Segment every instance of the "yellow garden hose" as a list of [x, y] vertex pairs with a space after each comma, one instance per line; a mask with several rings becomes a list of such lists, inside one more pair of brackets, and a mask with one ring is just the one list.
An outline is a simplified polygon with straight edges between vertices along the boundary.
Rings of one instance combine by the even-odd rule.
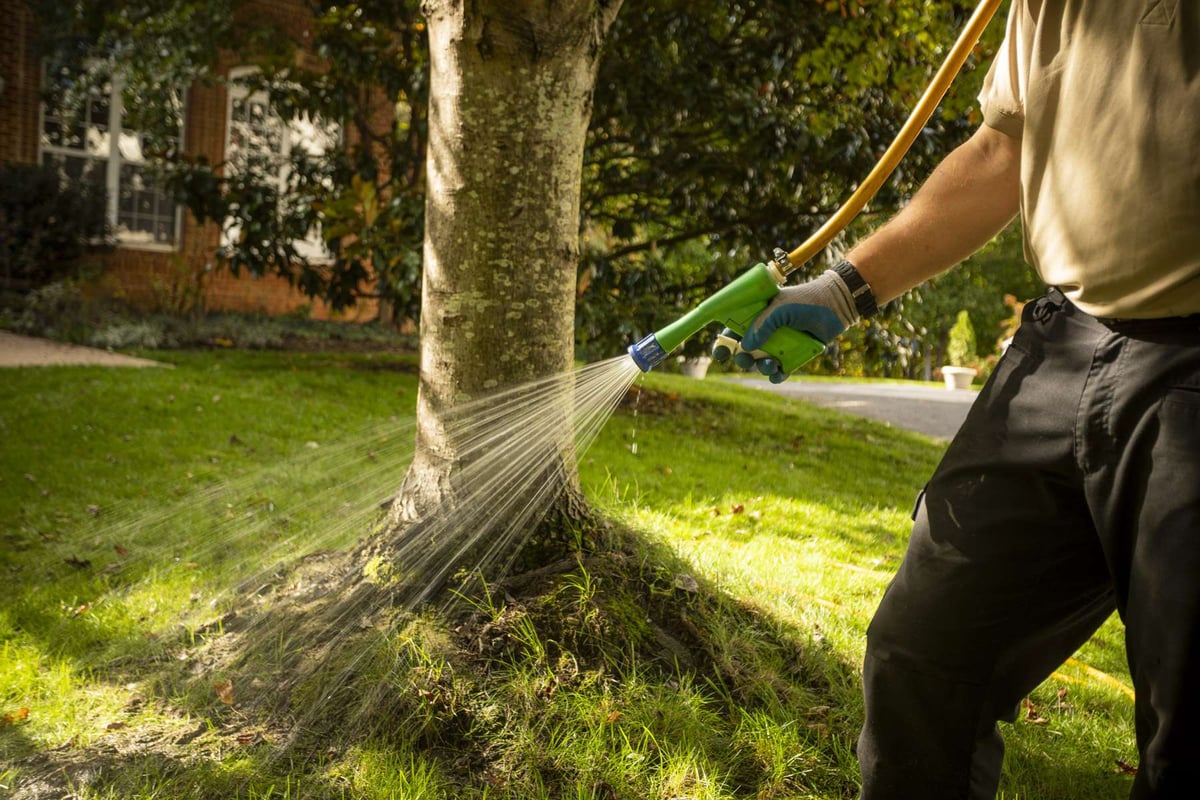
[[944, 62], [916, 105], [899, 133], [868, 175], [850, 197], [817, 231], [798, 247], [786, 255], [790, 266], [783, 267], [785, 274], [794, 271], [822, 250], [855, 218], [875, 195], [909, 149], [930, 118], [1003, 0], [981, 0]]

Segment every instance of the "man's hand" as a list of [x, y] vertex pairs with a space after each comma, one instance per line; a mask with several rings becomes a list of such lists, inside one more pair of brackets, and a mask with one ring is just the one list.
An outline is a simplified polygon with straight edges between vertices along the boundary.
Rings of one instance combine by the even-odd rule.
[[[734, 362], [745, 370], [755, 366], [774, 383], [782, 382], [787, 377], [776, 360], [765, 354], [752, 352], [761, 347], [776, 329], [785, 326], [807, 333], [823, 343], [829, 343], [859, 319], [852, 294], [845, 282], [835, 271], [828, 270], [815, 279], [803, 284], [784, 287], [769, 305], [760, 313], [741, 341], [741, 350], [734, 355]], [[713, 350], [713, 357], [719, 361], [727, 360], [731, 354], [728, 347], [718, 346]]]

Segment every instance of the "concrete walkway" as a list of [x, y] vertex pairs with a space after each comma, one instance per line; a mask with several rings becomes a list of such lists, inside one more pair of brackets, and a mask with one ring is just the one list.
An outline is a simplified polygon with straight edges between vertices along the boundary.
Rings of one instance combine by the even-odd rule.
[[153, 366], [166, 367], [173, 366], [166, 363], [119, 354], [99, 349], [68, 344], [18, 335], [5, 331], [0, 331], [0, 367], [51, 366], [77, 365], [143, 367]]
[[941, 387], [918, 384], [862, 383], [806, 380], [802, 378], [792, 378], [780, 384], [772, 384], [762, 379], [731, 377], [730, 380], [788, 397], [806, 400], [815, 404], [856, 414], [939, 439], [949, 440], [958, 430], [976, 396], [973, 390], [948, 390]]

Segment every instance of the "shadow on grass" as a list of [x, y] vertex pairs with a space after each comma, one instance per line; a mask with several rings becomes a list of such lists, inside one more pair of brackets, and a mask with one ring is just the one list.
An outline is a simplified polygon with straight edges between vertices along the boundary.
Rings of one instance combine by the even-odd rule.
[[362, 581], [342, 554], [304, 565], [286, 584], [307, 589], [279, 592], [252, 618], [228, 618], [221, 632], [195, 644], [184, 662], [119, 667], [107, 678], [157, 685], [157, 702], [180, 723], [171, 730], [127, 730], [92, 746], [35, 754], [20, 761], [17, 798], [49, 797], [86, 790], [86, 797], [343, 797], [362, 776], [358, 764], [365, 749], [427, 762], [435, 797], [558, 797], [635, 798], [669, 796], [668, 784], [721, 783], [734, 796], [855, 796], [849, 754], [859, 712], [842, 706], [847, 687], [857, 687], [857, 670], [803, 631], [791, 628], [694, 577], [690, 564], [634, 532], [609, 528], [596, 551], [486, 585], [447, 607], [410, 612], [394, 602], [394, 590]]

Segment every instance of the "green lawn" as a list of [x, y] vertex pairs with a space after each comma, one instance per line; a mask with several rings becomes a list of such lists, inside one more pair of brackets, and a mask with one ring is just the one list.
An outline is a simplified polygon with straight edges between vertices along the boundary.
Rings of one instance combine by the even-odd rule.
[[[25, 369], [0, 372], [0, 568], [6, 587], [0, 604], [0, 787], [27, 787], [57, 769], [58, 788], [26, 796], [59, 797], [64, 784], [80, 798], [450, 798], [854, 798], [853, 744], [862, 715], [858, 672], [866, 624], [903, 550], [912, 500], [939, 458], [941, 446], [922, 437], [724, 383], [651, 375], [638, 405], [621, 408], [580, 466], [587, 495], [615, 523], [613, 558], [580, 561], [538, 595], [478, 597], [471, 624], [429, 612], [380, 638], [355, 673], [369, 683], [372, 663], [386, 664], [356, 719], [379, 717], [298, 761], [279, 758], [279, 732], [257, 722], [240, 700], [251, 684], [218, 657], [230, 611], [253, 616], [266, 587], [305, 580], [296, 562], [316, 550], [345, 550], [368, 529], [378, 503], [399, 481], [411, 436], [416, 381], [411, 360], [388, 356], [221, 351], [170, 353], [173, 370]], [[1133, 763], [1132, 706], [1118, 623], [1113, 622], [1032, 696], [1033, 718], [1007, 727], [1006, 798], [1125, 798], [1131, 781], [1119, 765]], [[276, 669], [306, 642], [285, 632], [257, 649], [276, 651]], [[666, 665], [651, 641], [690, 648]]]

